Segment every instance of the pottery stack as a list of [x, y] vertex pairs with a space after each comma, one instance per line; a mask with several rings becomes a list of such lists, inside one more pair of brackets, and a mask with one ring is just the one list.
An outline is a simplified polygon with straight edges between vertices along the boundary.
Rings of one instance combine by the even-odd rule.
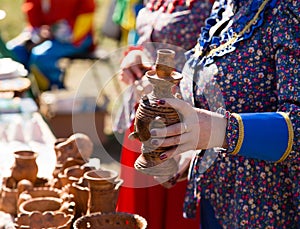
[[119, 179], [117, 171], [101, 169], [99, 159], [95, 159], [98, 162], [96, 167], [89, 164], [93, 150], [93, 144], [89, 137], [81, 133], [75, 133], [68, 138], [62, 139], [58, 139], [54, 146], [57, 162], [51, 179], [37, 177], [38, 172], [37, 159], [38, 152], [26, 150], [14, 152], [14, 158], [15, 162], [11, 169], [10, 176], [4, 178], [2, 182], [2, 186], [0, 198], [0, 210], [11, 215], [15, 220], [14, 228], [62, 228], [66, 229], [73, 228], [73, 224], [76, 219], [86, 216], [93, 212], [100, 213], [111, 212], [115, 212], [119, 188], [123, 181]]

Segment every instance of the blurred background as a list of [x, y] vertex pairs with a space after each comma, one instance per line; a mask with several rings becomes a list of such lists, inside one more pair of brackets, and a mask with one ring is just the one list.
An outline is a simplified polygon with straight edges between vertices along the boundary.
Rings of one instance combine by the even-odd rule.
[[[68, 69], [66, 77], [66, 85], [69, 91], [77, 93], [77, 96], [95, 96], [101, 99], [108, 97], [109, 104], [105, 107], [106, 111], [105, 115], [100, 114], [101, 118], [99, 126], [104, 128], [103, 132], [106, 136], [100, 136], [100, 138], [106, 138], [100, 145], [95, 144], [95, 156], [100, 157], [103, 164], [110, 168], [119, 169], [115, 162], [119, 161], [123, 135], [117, 136], [112, 131], [112, 122], [111, 118], [113, 106], [115, 107], [116, 99], [121, 93], [120, 88], [116, 88], [117, 73], [119, 68], [120, 59], [127, 44], [127, 41], [122, 39], [118, 40], [109, 37], [105, 34], [103, 34], [103, 27], [108, 17], [112, 17], [112, 12], [109, 11], [111, 4], [111, 0], [96, 0], [97, 6], [94, 29], [95, 27], [95, 37], [98, 41], [98, 46], [105, 51], [112, 55], [109, 62], [102, 61], [96, 65], [92, 65], [88, 62], [77, 62], [70, 67]], [[0, 10], [3, 10], [6, 14], [5, 18], [0, 21], [0, 35], [3, 41], [5, 42], [17, 36], [22, 31], [25, 26], [26, 21], [25, 16], [21, 10], [21, 6], [24, 0], [0, 0]], [[56, 119], [50, 119], [50, 127], [55, 130], [56, 126], [51, 126], [51, 122]], [[112, 76], [115, 82], [109, 81]], [[104, 87], [104, 90], [99, 90], [99, 87]], [[74, 129], [74, 125], [72, 130], [76, 131], [76, 124]], [[93, 75], [96, 71], [99, 75]], [[58, 138], [67, 136], [55, 136]], [[81, 126], [77, 127], [80, 131]], [[58, 114], [55, 118], [59, 118]], [[57, 124], [61, 126], [61, 122]]]
[[[6, 12], [6, 18], [0, 21], [0, 32], [2, 36], [3, 40], [7, 40], [11, 39], [16, 36], [21, 32], [25, 25], [25, 19], [23, 14], [21, 10], [21, 5], [24, 0], [0, 0], [0, 8]], [[97, 4], [97, 10], [96, 14], [95, 27], [98, 37], [101, 36], [101, 29], [106, 19], [111, 0], [96, 0]], [[114, 46], [114, 40], [108, 38], [105, 42], [113, 45], [106, 45], [107, 48]]]

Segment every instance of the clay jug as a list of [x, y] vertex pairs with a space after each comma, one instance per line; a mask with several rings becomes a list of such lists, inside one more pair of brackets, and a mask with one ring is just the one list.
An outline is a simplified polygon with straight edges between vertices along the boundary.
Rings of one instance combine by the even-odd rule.
[[21, 151], [18, 151], [14, 152], [15, 162], [11, 169], [11, 177], [17, 182], [18, 182], [24, 179], [29, 181], [33, 183], [35, 183], [36, 179], [37, 179], [38, 167], [36, 161], [36, 159], [38, 155], [37, 153], [29, 150], [25, 150]]
[[88, 183], [89, 191], [88, 205], [87, 214], [95, 212], [108, 212], [115, 211], [116, 203], [115, 199], [117, 196], [114, 190], [118, 183], [117, 181], [118, 173], [113, 170], [92, 170], [85, 173], [84, 176]]
[[182, 75], [174, 70], [175, 52], [168, 49], [161, 49], [157, 51], [156, 70], [148, 70], [145, 75], [148, 79], [153, 88], [152, 92], [141, 99], [136, 113], [134, 125], [134, 132], [130, 134], [129, 138], [136, 138], [142, 142], [142, 147], [141, 149], [142, 153], [135, 162], [134, 166], [138, 171], [155, 176], [173, 176], [177, 171], [177, 165], [174, 159], [163, 161], [160, 159], [160, 155], [165, 151], [176, 146], [166, 147], [156, 147], [151, 144], [151, 138], [150, 129], [157, 127], [165, 127], [180, 122], [181, 116], [171, 107], [164, 107], [157, 104], [157, 101], [163, 98], [175, 98], [172, 92], [172, 88], [182, 80]]

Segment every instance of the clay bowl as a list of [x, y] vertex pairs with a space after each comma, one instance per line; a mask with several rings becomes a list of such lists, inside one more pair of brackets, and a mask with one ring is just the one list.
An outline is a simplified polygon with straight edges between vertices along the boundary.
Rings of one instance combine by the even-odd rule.
[[40, 212], [52, 211], [53, 212], [59, 212], [72, 213], [72, 209], [74, 206], [74, 202], [64, 202], [63, 199], [59, 198], [51, 197], [37, 197], [39, 198], [34, 198], [27, 200], [20, 204], [19, 208], [19, 212], [21, 213], [28, 214], [28, 215], [35, 211]]
[[29, 229], [46, 228], [67, 229], [71, 229], [72, 221], [74, 217], [73, 215], [67, 214], [60, 212], [43, 212], [45, 213], [37, 212], [33, 212], [30, 214], [19, 214], [17, 218], [16, 216], [15, 223], [15, 228], [18, 229], [25, 228], [23, 229], [31, 228]]
[[31, 189], [33, 190], [28, 190], [21, 193], [26, 193], [30, 195], [32, 198], [43, 197], [52, 197], [61, 198], [63, 194], [62, 190], [54, 188], [48, 187], [39, 187], [35, 188]]
[[19, 209], [20, 213], [28, 214], [28, 215], [35, 211], [41, 212], [52, 211], [59, 211], [62, 205], [62, 200], [58, 198], [52, 197], [37, 197], [39, 198], [34, 198], [27, 200], [20, 204]]
[[147, 221], [142, 217], [136, 214], [132, 214], [123, 212], [119, 212], [103, 213], [98, 212], [96, 213], [92, 213], [88, 215], [83, 216], [77, 219], [73, 224], [73, 228], [76, 229], [146, 229], [147, 227]]
[[59, 189], [48, 187], [36, 187], [31, 190], [27, 190], [22, 192], [19, 197], [18, 202], [18, 206], [22, 205], [21, 204], [29, 199], [35, 198], [48, 197], [60, 198], [64, 202], [71, 202], [73, 198], [72, 195], [69, 194]]
[[68, 180], [70, 184], [74, 182], [78, 182], [80, 178], [84, 175], [84, 171], [85, 172], [81, 166], [77, 165], [64, 169], [64, 173], [68, 178]]

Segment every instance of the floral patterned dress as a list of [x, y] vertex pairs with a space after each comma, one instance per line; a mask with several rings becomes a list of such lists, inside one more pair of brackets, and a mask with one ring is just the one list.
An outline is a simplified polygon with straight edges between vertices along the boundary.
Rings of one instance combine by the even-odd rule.
[[194, 158], [191, 168], [184, 209], [186, 217], [191, 217], [195, 215], [196, 203], [203, 199], [208, 200], [213, 209], [218, 223], [224, 228], [300, 228], [300, 166], [300, 86], [299, 81], [300, 77], [300, 32], [299, 28], [300, 18], [300, 5], [298, 0], [221, 0], [214, 3], [211, 15], [207, 20], [195, 47], [187, 53], [188, 63], [185, 67], [187, 72], [193, 77], [182, 82], [181, 87], [184, 98], [191, 103], [198, 107], [215, 111], [221, 106], [231, 113], [248, 113], [275, 112], [279, 111], [287, 113], [292, 125], [293, 137], [293, 143], [290, 153], [284, 161], [276, 163], [244, 156], [229, 154], [236, 149], [239, 133], [237, 120], [233, 117], [229, 117], [226, 135], [229, 146], [228, 150], [219, 153], [210, 167], [203, 172], [203, 151]]

